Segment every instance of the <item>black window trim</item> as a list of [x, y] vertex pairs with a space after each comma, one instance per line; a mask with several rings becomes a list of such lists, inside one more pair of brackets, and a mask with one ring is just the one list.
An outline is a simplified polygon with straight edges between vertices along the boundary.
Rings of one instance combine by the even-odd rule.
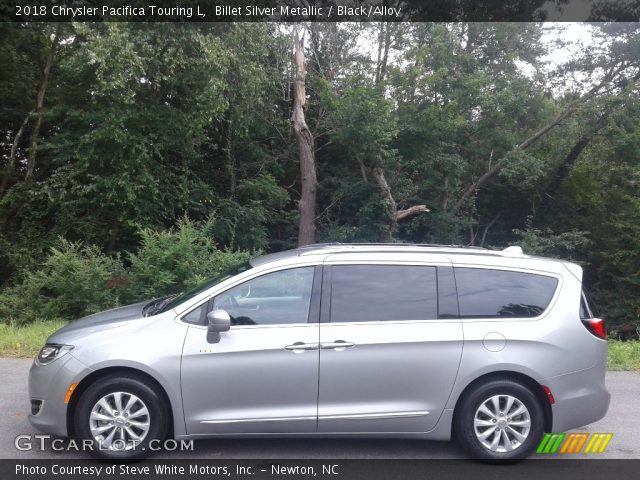
[[[438, 307], [438, 320], [460, 320], [460, 311], [458, 294], [456, 281], [455, 280], [455, 271], [453, 265], [437, 265]], [[443, 310], [445, 309], [444, 305], [446, 304], [445, 298], [452, 295], [455, 300], [451, 306], [453, 312], [449, 314], [444, 314]]]
[[[212, 297], [204, 302], [186, 312], [180, 316], [180, 321], [190, 326], [206, 326], [206, 316], [211, 309]], [[203, 307], [204, 307], [197, 322], [193, 322], [185, 320], [185, 318], [195, 311]]]
[[[585, 310], [587, 311], [588, 317], [584, 317], [580, 316], [581, 320], [585, 320], [589, 319], [598, 318], [598, 308], [593, 299], [590, 293], [584, 285], [583, 282], [582, 286], [580, 298], [581, 306], [584, 302]], [[580, 308], [580, 315], [582, 312], [582, 308]]]

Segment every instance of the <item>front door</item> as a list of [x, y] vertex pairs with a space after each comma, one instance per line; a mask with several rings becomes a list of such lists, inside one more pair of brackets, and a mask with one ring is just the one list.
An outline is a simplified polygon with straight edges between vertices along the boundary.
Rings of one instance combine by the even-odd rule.
[[[335, 264], [325, 266], [322, 310], [318, 423], [318, 432], [361, 432], [365, 433], [426, 432], [435, 427], [453, 387], [462, 352], [462, 327], [458, 319], [452, 269], [446, 258], [440, 265], [380, 264]], [[441, 310], [438, 314], [439, 287]], [[325, 295], [329, 283], [331, 296]]]
[[230, 331], [221, 333], [219, 343], [207, 343], [206, 327], [190, 326], [185, 340], [181, 370], [183, 403], [187, 434], [250, 433], [303, 433], [316, 431], [319, 353], [318, 347], [319, 333], [318, 313], [319, 309], [320, 268], [306, 266], [265, 273], [233, 287], [218, 295], [200, 308], [225, 309], [233, 319]]

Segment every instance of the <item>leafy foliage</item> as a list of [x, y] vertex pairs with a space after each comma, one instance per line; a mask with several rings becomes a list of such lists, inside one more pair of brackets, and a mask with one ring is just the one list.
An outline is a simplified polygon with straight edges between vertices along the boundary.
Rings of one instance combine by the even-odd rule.
[[176, 228], [166, 231], [154, 231], [147, 228], [140, 231], [141, 240], [139, 249], [134, 253], [125, 253], [125, 263], [120, 255], [105, 255], [96, 245], [85, 245], [60, 238], [50, 250], [43, 263], [33, 270], [26, 271], [22, 282], [11, 288], [5, 288], [0, 295], [0, 317], [18, 324], [28, 323], [37, 319], [73, 319], [109, 308], [186, 290], [200, 283], [208, 277], [234, 270], [250, 258], [249, 252], [230, 252], [218, 250], [214, 242], [207, 232], [211, 227], [211, 222], [199, 226], [186, 218], [180, 220]]
[[108, 288], [110, 280], [122, 276], [124, 272], [120, 258], [105, 256], [97, 246], [84, 246], [79, 243], [61, 239], [51, 249], [43, 264], [34, 271], [27, 272], [22, 283], [11, 289], [5, 289], [0, 298], [0, 316], [23, 323], [38, 318], [73, 318], [100, 311], [118, 304], [118, 288]]
[[[298, 154], [290, 123], [292, 88], [291, 32], [288, 26], [273, 24], [30, 23], [0, 25], [0, 130], [0, 317], [28, 321], [34, 318], [70, 318], [111, 306], [177, 291], [247, 258], [247, 252], [295, 247], [300, 193]], [[314, 23], [306, 26], [307, 93], [306, 118], [315, 140], [318, 181], [316, 223], [319, 241], [403, 241], [503, 247], [518, 242], [530, 253], [569, 258], [584, 265], [586, 281], [611, 324], [640, 323], [640, 98], [638, 94], [640, 28], [635, 24], [598, 24], [589, 27], [594, 40], [590, 47], [545, 66], [549, 38], [566, 44], [560, 25], [462, 22], [451, 24]], [[46, 60], [51, 56], [53, 63], [41, 113], [35, 113]], [[394, 213], [424, 204], [425, 210], [398, 220]], [[26, 178], [32, 152], [36, 158], [33, 178]]]
[[128, 278], [125, 287], [125, 298], [129, 301], [158, 297], [190, 289], [210, 277], [226, 272], [232, 271], [250, 259], [249, 254], [242, 252], [235, 253], [217, 250], [214, 240], [206, 234], [212, 227], [212, 222], [197, 227], [192, 221], [185, 218], [180, 220], [176, 228], [164, 231], [155, 231], [147, 228], [140, 231], [141, 245], [137, 251], [128, 255], [130, 265]]
[[575, 260], [581, 257], [581, 253], [589, 246], [591, 242], [588, 237], [588, 232], [573, 230], [556, 234], [549, 228], [543, 230], [536, 228], [529, 228], [525, 230], [516, 229], [514, 232], [519, 238], [517, 245], [521, 246], [528, 254], [559, 258], [570, 260]]

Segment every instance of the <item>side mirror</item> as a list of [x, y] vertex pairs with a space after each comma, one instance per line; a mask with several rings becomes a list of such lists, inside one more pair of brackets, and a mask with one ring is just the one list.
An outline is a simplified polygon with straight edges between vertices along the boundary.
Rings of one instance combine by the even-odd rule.
[[218, 309], [219, 310], [214, 310], [207, 314], [207, 341], [210, 343], [218, 343], [220, 340], [220, 332], [229, 331], [231, 323], [230, 315], [224, 310]]

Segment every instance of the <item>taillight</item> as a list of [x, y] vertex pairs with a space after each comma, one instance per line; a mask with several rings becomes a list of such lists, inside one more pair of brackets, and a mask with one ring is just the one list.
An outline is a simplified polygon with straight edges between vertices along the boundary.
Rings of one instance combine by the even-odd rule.
[[604, 320], [599, 318], [591, 318], [589, 319], [583, 319], [582, 322], [587, 329], [591, 333], [595, 336], [602, 339], [607, 339], [606, 330], [606, 325]]

